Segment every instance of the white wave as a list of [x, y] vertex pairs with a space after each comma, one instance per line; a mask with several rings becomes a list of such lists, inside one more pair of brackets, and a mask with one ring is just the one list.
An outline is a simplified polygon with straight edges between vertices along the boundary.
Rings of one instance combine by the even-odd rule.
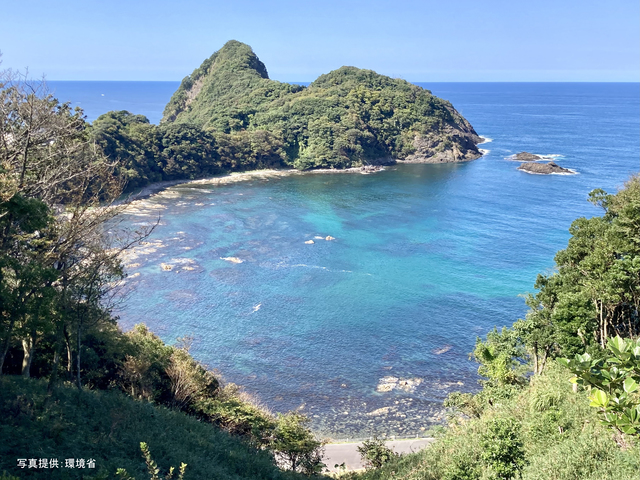
[[479, 136], [483, 141], [481, 142], [482, 144], [487, 143], [489, 143], [493, 141], [491, 138], [480, 135]]
[[491, 151], [492, 150], [484, 149], [479, 149], [479, 150], [483, 156], [486, 155], [488, 155]]

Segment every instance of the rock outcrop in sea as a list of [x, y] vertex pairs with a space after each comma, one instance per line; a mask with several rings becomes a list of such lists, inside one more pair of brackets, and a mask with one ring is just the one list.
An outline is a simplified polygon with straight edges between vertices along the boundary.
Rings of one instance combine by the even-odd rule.
[[523, 151], [512, 156], [508, 158], [515, 161], [529, 162], [542, 160], [544, 158], [543, 157]]
[[527, 162], [521, 164], [517, 169], [524, 171], [528, 173], [539, 174], [575, 174], [576, 172], [559, 166], [554, 162], [552, 161], [547, 163]]

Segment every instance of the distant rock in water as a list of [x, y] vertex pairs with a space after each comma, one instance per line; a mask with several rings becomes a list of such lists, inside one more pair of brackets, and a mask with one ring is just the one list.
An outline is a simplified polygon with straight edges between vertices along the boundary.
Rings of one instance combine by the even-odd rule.
[[517, 168], [528, 173], [539, 174], [576, 174], [572, 170], [561, 167], [554, 162], [552, 161], [548, 163], [524, 162]]
[[512, 160], [525, 162], [538, 161], [543, 159], [543, 157], [527, 152], [521, 152], [516, 154], [509, 158]]
[[[189, 124], [212, 133], [221, 151], [239, 151], [239, 156], [254, 158], [255, 165], [287, 166], [302, 170], [325, 168], [341, 169], [371, 165], [391, 164], [399, 161], [426, 163], [461, 162], [481, 157], [477, 146], [482, 140], [469, 123], [450, 103], [435, 96], [429, 91], [403, 80], [380, 75], [374, 71], [345, 66], [319, 77], [307, 87], [271, 80], [264, 65], [248, 45], [232, 39], [183, 80], [164, 110], [163, 124]], [[362, 171], [367, 174], [377, 169], [369, 167]]]

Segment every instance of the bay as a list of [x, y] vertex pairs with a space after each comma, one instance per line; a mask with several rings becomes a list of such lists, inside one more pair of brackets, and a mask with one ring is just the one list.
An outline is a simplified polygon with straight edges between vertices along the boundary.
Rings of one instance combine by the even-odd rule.
[[[639, 170], [639, 84], [452, 83], [420, 85], [451, 101], [480, 134], [492, 140], [481, 146], [489, 152], [475, 162], [445, 165], [397, 165], [377, 174], [315, 174], [256, 179], [225, 185], [181, 185], [145, 201], [152, 217], [129, 216], [131, 226], [150, 221], [160, 211], [161, 223], [154, 233], [147, 253], [129, 261], [130, 293], [118, 320], [125, 330], [142, 321], [169, 343], [184, 335], [194, 336], [193, 354], [276, 412], [297, 408], [312, 417], [314, 429], [338, 439], [380, 434], [412, 436], [442, 419], [442, 401], [451, 390], [477, 390], [476, 366], [467, 358], [477, 338], [496, 326], [508, 325], [527, 312], [521, 294], [532, 291], [537, 273], [552, 272], [554, 253], [566, 245], [569, 225], [576, 217], [600, 214], [586, 199], [590, 190], [601, 187], [613, 193], [629, 175]], [[126, 109], [159, 122], [162, 108], [178, 84], [170, 82], [51, 82], [61, 100], [74, 98], [91, 119], [110, 109]], [[559, 165], [577, 171], [578, 175], [529, 175], [506, 157], [523, 150], [553, 156]], [[161, 263], [172, 265], [172, 271], [163, 270]], [[223, 258], [241, 258], [237, 265]]]

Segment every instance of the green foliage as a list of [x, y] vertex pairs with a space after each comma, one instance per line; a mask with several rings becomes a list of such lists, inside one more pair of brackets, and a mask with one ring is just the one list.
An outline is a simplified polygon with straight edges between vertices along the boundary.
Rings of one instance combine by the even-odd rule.
[[532, 377], [530, 384], [517, 390], [515, 394], [492, 405], [486, 404], [479, 418], [472, 418], [451, 424], [445, 434], [424, 450], [392, 461], [378, 469], [359, 474], [354, 474], [349, 478], [361, 480], [380, 480], [392, 478], [399, 480], [477, 480], [521, 475], [522, 480], [595, 480], [599, 479], [624, 480], [635, 478], [640, 470], [640, 442], [629, 441], [623, 450], [612, 436], [610, 431], [598, 421], [598, 415], [590, 403], [588, 392], [582, 391], [574, 393], [569, 382], [570, 373], [552, 361], [542, 374]]
[[325, 466], [321, 461], [323, 443], [317, 440], [308, 427], [309, 420], [304, 416], [294, 411], [283, 415], [278, 415], [270, 447], [274, 452], [279, 461], [292, 471], [299, 471], [308, 475], [320, 473]]
[[496, 478], [507, 480], [515, 478], [516, 474], [520, 474], [525, 463], [525, 455], [523, 443], [520, 437], [520, 426], [517, 420], [507, 417], [500, 417], [491, 421], [481, 435], [480, 440], [481, 458], [490, 469], [491, 474]]
[[434, 97], [431, 93], [403, 80], [389, 78], [368, 70], [345, 67], [321, 76], [307, 88], [270, 80], [265, 67], [248, 46], [236, 41], [230, 41], [184, 80], [165, 109], [163, 123], [173, 122], [197, 125], [217, 133], [231, 134], [246, 131], [266, 131], [279, 139], [285, 163], [301, 170], [312, 168], [342, 168], [395, 158], [403, 158], [416, 151], [415, 136], [428, 138], [421, 153], [429, 155], [456, 149], [462, 158], [474, 158], [478, 152], [473, 141], [479, 140], [472, 128], [449, 103]]
[[448, 395], [443, 404], [444, 408], [451, 408], [471, 418], [480, 418], [480, 417], [484, 409], [483, 401], [482, 403], [479, 396], [469, 393], [453, 392]]
[[636, 436], [640, 438], [640, 365], [640, 339], [634, 341], [617, 336], [608, 340], [606, 358], [602, 359], [593, 359], [588, 353], [577, 355], [572, 359], [559, 359], [560, 363], [568, 367], [570, 371], [576, 375], [572, 380], [576, 384], [591, 387], [590, 405], [598, 409], [603, 424], [616, 429], [622, 433]]
[[580, 218], [573, 222], [570, 229], [571, 236], [567, 248], [558, 252], [555, 259], [558, 272], [548, 276], [539, 275], [535, 287], [540, 291], [534, 296], [529, 296], [527, 303], [531, 309], [526, 319], [513, 325], [520, 333], [535, 363], [543, 362], [547, 355], [554, 357], [560, 355], [571, 356], [588, 352], [593, 355], [606, 346], [608, 338], [618, 335], [622, 337], [634, 337], [640, 332], [640, 206], [640, 176], [631, 177], [617, 194], [611, 195], [600, 189], [591, 192], [590, 201], [605, 210], [602, 217]]
[[384, 440], [375, 437], [372, 439], [363, 441], [361, 446], [358, 446], [357, 449], [361, 456], [363, 462], [367, 468], [379, 468], [390, 461], [399, 457], [399, 454], [396, 453], [385, 444]]
[[191, 179], [229, 171], [289, 167], [304, 170], [319, 168], [346, 168], [372, 164], [387, 164], [414, 154], [424, 157], [446, 154], [449, 160], [469, 160], [479, 155], [476, 145], [479, 139], [472, 127], [449, 103], [434, 96], [428, 91], [402, 80], [386, 77], [369, 70], [345, 67], [321, 76], [307, 88], [270, 80], [265, 67], [248, 45], [231, 40], [184, 80], [165, 108], [163, 120], [159, 126], [151, 125], [145, 117], [124, 111], [110, 112], [99, 117], [92, 126], [92, 138], [117, 165], [117, 173], [126, 179], [128, 191], [161, 180]]
[[481, 376], [488, 378], [488, 383], [494, 386], [515, 385], [522, 384], [524, 380], [523, 374], [528, 370], [525, 365], [526, 355], [519, 338], [514, 330], [504, 327], [500, 332], [496, 328], [488, 333], [485, 341], [477, 337], [473, 357], [480, 364], [478, 372]]
[[[150, 480], [160, 480], [159, 473], [160, 475], [160, 470], [156, 462], [152, 458], [148, 445], [144, 442], [140, 442], [140, 448], [147, 467], [148, 472], [150, 476]], [[135, 480], [135, 478], [129, 475], [126, 469], [119, 468], [115, 473], [124, 480]], [[183, 480], [187, 465], [186, 463], [181, 463], [178, 473], [177, 480]], [[170, 466], [168, 473], [165, 475], [164, 480], [172, 480], [175, 468]]]
[[[25, 479], [43, 478], [43, 471], [35, 469], [16, 470], [16, 458], [95, 458], [96, 470], [84, 470], [85, 478], [112, 478], [118, 468], [122, 468], [135, 478], [148, 478], [148, 468], [140, 456], [140, 440], [147, 443], [162, 471], [166, 473], [171, 465], [189, 464], [185, 478], [231, 480], [267, 478], [275, 480], [302, 478], [290, 472], [280, 471], [274, 463], [272, 454], [231, 435], [212, 425], [172, 409], [141, 401], [136, 401], [116, 391], [82, 391], [61, 385], [47, 401], [46, 383], [41, 380], [2, 375], [0, 384], [0, 469]], [[55, 479], [69, 478], [67, 469], [47, 471], [48, 478]]]

